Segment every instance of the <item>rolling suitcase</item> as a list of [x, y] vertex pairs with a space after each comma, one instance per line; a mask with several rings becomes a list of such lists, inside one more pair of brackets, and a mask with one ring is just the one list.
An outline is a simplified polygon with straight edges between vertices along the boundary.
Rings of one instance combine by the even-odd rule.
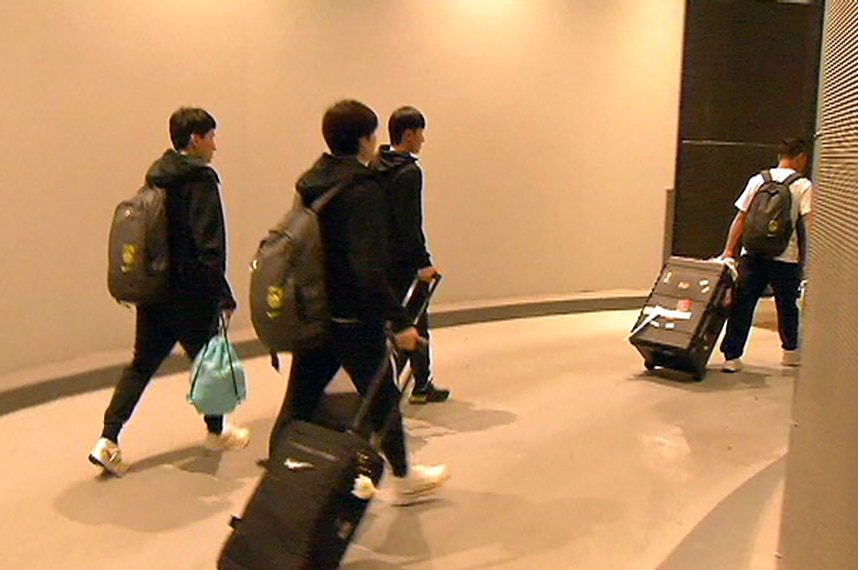
[[380, 481], [383, 470], [383, 460], [377, 451], [361, 436], [351, 432], [343, 432], [301, 421], [293, 421], [286, 429], [281, 443], [267, 462], [267, 469], [245, 509], [243, 517], [233, 523], [234, 528], [219, 557], [217, 568], [221, 570], [331, 570], [336, 569], [367, 507], [373, 487]]
[[[337, 416], [358, 409], [347, 429], [342, 429], [341, 419], [333, 426], [295, 420], [288, 424], [270, 458], [265, 462], [266, 470], [240, 518], [233, 518], [233, 530], [219, 555], [217, 570], [333, 570], [337, 568], [363, 516], [383, 473], [383, 460], [375, 444], [369, 444], [365, 422], [375, 395], [390, 371], [390, 359], [384, 360], [364, 399], [355, 393], [339, 403]], [[421, 311], [428, 305], [429, 298], [440, 279], [438, 275], [433, 282]]]
[[691, 373], [694, 379], [700, 381], [705, 377], [707, 364], [728, 315], [727, 308], [733, 283], [730, 270], [723, 262], [714, 260], [702, 260], [680, 257], [670, 257], [663, 267], [653, 288], [633, 327], [628, 339], [644, 358], [644, 364], [648, 371], [660, 367]]

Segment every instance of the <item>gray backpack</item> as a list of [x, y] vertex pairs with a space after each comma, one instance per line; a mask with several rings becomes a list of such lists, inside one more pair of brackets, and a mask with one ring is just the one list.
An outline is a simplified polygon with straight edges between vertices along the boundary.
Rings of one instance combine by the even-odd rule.
[[166, 211], [166, 190], [157, 187], [143, 186], [131, 199], [121, 201], [115, 209], [109, 236], [108, 267], [108, 288], [111, 295], [119, 302], [135, 304], [147, 304], [164, 300], [169, 290], [169, 256], [168, 223]]
[[781, 182], [773, 179], [769, 170], [761, 171], [763, 183], [754, 194], [748, 209], [743, 227], [742, 242], [749, 254], [770, 258], [777, 257], [785, 251], [789, 243], [794, 227], [791, 215], [792, 201], [791, 184], [803, 176], [795, 172]]
[[315, 348], [324, 343], [328, 338], [331, 317], [325, 279], [325, 259], [318, 218], [319, 211], [343, 188], [341, 184], [332, 188], [307, 207], [298, 202], [261, 242], [251, 264], [250, 295], [251, 320], [259, 340], [273, 352], [290, 352]]

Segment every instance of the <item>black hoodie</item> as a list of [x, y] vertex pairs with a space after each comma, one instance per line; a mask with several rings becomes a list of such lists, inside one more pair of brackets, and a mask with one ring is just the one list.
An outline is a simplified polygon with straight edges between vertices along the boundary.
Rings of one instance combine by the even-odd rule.
[[394, 274], [405, 273], [413, 276], [417, 270], [432, 265], [423, 230], [422, 207], [422, 172], [415, 157], [411, 153], [397, 151], [388, 145], [382, 145], [370, 166], [379, 174], [388, 205], [388, 228], [390, 236], [390, 246], [391, 266]]
[[224, 217], [219, 191], [219, 176], [204, 160], [182, 154], [172, 149], [167, 151], [151, 165], [146, 175], [146, 183], [166, 189], [166, 202], [169, 225], [171, 292], [172, 298], [207, 298], [218, 303], [221, 309], [233, 309], [237, 306], [226, 278], [226, 242]]
[[306, 207], [329, 189], [342, 182], [347, 183], [322, 210], [319, 217], [326, 262], [326, 281], [334, 318], [359, 320], [366, 322], [391, 322], [394, 331], [400, 331], [410, 325], [404, 310], [396, 298], [387, 280], [387, 240], [384, 196], [372, 172], [354, 157], [340, 157], [324, 154], [297, 180], [296, 189]]

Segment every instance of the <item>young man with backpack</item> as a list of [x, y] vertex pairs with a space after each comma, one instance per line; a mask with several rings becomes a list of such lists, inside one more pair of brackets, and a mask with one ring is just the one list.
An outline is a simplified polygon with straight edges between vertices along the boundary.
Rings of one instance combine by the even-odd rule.
[[[371, 382], [387, 358], [386, 325], [395, 336], [396, 344], [404, 350], [416, 350], [420, 338], [389, 284], [385, 270], [387, 266], [386, 208], [383, 194], [373, 173], [367, 166], [375, 151], [378, 120], [372, 108], [353, 100], [343, 100], [326, 110], [322, 123], [322, 131], [330, 153], [325, 153], [298, 180], [296, 187], [300, 199], [306, 207], [335, 186], [342, 188], [320, 211], [318, 218], [325, 259], [325, 279], [331, 315], [330, 336], [319, 347], [293, 350], [288, 385], [283, 405], [272, 429], [270, 451], [274, 449], [284, 428], [293, 419], [310, 421], [328, 384], [341, 367], [345, 369], [359, 393], [365, 394]], [[382, 385], [371, 414], [373, 429], [380, 432], [389, 413], [390, 423], [381, 447], [394, 475], [394, 504], [403, 505], [425, 498], [447, 479], [449, 473], [444, 465], [426, 466], [408, 464], [402, 420], [398, 407], [400, 395], [391, 375]]]
[[741, 240], [743, 245], [738, 265], [738, 278], [726, 333], [721, 345], [725, 360], [722, 370], [726, 372], [737, 372], [743, 369], [742, 355], [748, 339], [756, 305], [767, 286], [771, 286], [775, 299], [778, 318], [778, 327], [783, 351], [781, 364], [785, 366], [800, 366], [799, 338], [799, 311], [797, 303], [802, 275], [801, 261], [804, 257], [802, 231], [806, 235], [810, 224], [812, 184], [803, 174], [807, 161], [806, 144], [801, 138], [784, 140], [779, 146], [777, 167], [752, 176], [735, 204], [738, 211], [731, 225], [722, 258], [733, 258]]
[[[150, 166], [145, 178], [147, 185], [164, 189], [168, 233], [169, 285], [162, 300], [137, 304], [136, 312], [136, 334], [133, 360], [121, 375], [105, 414], [102, 433], [89, 455], [89, 461], [114, 475], [122, 476], [129, 466], [123, 460], [119, 445], [120, 431], [131, 416], [151, 378], [177, 342], [192, 360], [217, 332], [221, 316], [228, 319], [237, 306], [226, 278], [226, 239], [218, 173], [209, 165], [216, 149], [215, 136], [216, 120], [201, 108], [180, 108], [170, 116], [169, 129], [173, 148], [168, 150]], [[204, 416], [208, 432], [203, 446], [211, 452], [245, 448], [249, 439], [249, 430], [225, 424], [223, 416]]]
[[[425, 117], [417, 108], [406, 106], [395, 110], [389, 119], [388, 126], [391, 145], [382, 145], [370, 165], [380, 176], [388, 205], [388, 229], [390, 237], [390, 261], [389, 278], [397, 296], [402, 299], [417, 276], [421, 285], [431, 281], [438, 272], [431, 261], [423, 229], [422, 184], [422, 171], [416, 160], [424, 141]], [[415, 384], [408, 401], [413, 404], [422, 404], [447, 401], [450, 390], [435, 386], [432, 380], [430, 354], [428, 349], [409, 353], [408, 357], [414, 372]], [[424, 312], [416, 323], [418, 331], [422, 337], [429, 339], [428, 312]], [[415, 292], [426, 294], [425, 288]], [[418, 307], [422, 300], [418, 298], [415, 303]]]

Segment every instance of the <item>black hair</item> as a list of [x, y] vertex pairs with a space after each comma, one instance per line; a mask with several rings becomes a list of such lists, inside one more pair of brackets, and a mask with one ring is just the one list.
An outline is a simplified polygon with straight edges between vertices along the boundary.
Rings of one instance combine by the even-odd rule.
[[785, 139], [778, 145], [778, 158], [793, 158], [801, 154], [806, 154], [806, 143], [804, 139], [795, 137], [797, 138], [791, 138]]
[[416, 108], [409, 106], [404, 106], [393, 112], [388, 122], [388, 128], [391, 144], [395, 145], [400, 144], [406, 130], [413, 129], [422, 129], [426, 127], [426, 120], [422, 113]]
[[175, 150], [183, 150], [189, 146], [192, 133], [200, 136], [204, 136], [210, 131], [216, 129], [216, 122], [213, 116], [201, 108], [182, 107], [174, 112], [171, 116], [169, 122], [170, 137]]
[[324, 138], [331, 153], [336, 156], [353, 156], [358, 154], [360, 148], [359, 139], [372, 135], [378, 129], [378, 118], [373, 110], [364, 104], [355, 100], [342, 100], [333, 105], [325, 112], [322, 123], [322, 130]]

